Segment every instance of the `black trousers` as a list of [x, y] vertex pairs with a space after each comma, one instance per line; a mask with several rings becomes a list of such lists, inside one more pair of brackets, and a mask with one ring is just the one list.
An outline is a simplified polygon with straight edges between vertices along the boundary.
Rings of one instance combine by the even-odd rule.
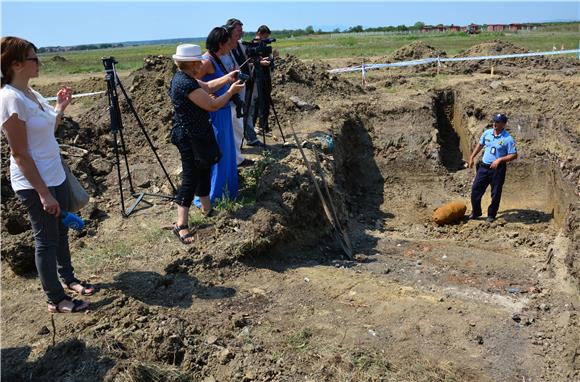
[[194, 159], [194, 154], [192, 142], [193, 137], [190, 134], [185, 133], [181, 134], [177, 134], [172, 141], [177, 147], [180, 153], [182, 164], [182, 182], [175, 199], [176, 203], [181, 206], [190, 207], [195, 196], [196, 195], [200, 197], [208, 196], [210, 192], [211, 180], [211, 168], [204, 169], [200, 169], [195, 166]]
[[498, 211], [501, 199], [502, 190], [505, 179], [507, 166], [504, 164], [495, 169], [491, 169], [483, 165], [478, 166], [476, 176], [472, 186], [471, 198], [472, 210], [472, 214], [480, 217], [482, 213], [481, 204], [481, 200], [488, 186], [491, 185], [491, 203], [488, 208], [488, 217], [495, 218]]

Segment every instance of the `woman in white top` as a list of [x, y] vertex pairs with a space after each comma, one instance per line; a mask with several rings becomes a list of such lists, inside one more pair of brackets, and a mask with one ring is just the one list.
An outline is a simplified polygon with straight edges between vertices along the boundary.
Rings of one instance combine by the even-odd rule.
[[[66, 294], [64, 288], [82, 295], [90, 295], [94, 293], [94, 287], [75, 278], [68, 245], [68, 229], [59, 219], [61, 208], [66, 209], [67, 192], [64, 184], [66, 177], [61, 160], [59, 147], [54, 134], [64, 111], [72, 99], [72, 92], [70, 88], [63, 87], [57, 94], [57, 102], [54, 108], [37, 92], [30, 88], [29, 79], [38, 77], [40, 64], [37, 54], [37, 49], [31, 42], [15, 37], [1, 37], [1, 63], [2, 79], [0, 92], [2, 128], [11, 150], [10, 165], [11, 186], [27, 208], [35, 237], [35, 262], [43, 288], [48, 298], [48, 309], [52, 312], [78, 312], [88, 308], [88, 302], [73, 299]], [[59, 281], [59, 274], [63, 282]]]

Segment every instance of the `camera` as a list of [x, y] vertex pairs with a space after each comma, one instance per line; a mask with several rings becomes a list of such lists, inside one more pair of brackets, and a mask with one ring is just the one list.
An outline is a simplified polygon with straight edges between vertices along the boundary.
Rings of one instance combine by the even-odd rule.
[[250, 76], [242, 72], [238, 72], [237, 75], [237, 80], [242, 82], [243, 83], [250, 79]]
[[253, 40], [250, 42], [242, 42], [246, 47], [246, 53], [248, 57], [254, 57], [252, 58], [260, 57], [264, 57], [268, 56], [272, 54], [272, 47], [268, 45], [277, 40], [274, 38], [266, 38], [268, 39], [257, 40]]
[[110, 74], [114, 72], [114, 65], [118, 63], [115, 58], [111, 56], [112, 57], [102, 57], [101, 59], [105, 69], [106, 74]]

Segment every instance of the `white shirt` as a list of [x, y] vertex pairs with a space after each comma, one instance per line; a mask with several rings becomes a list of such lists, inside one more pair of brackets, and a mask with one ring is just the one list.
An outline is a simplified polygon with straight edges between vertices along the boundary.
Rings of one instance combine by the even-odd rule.
[[[7, 84], [0, 90], [1, 110], [1, 116], [2, 126], [14, 113], [21, 121], [25, 122], [27, 138], [28, 151], [34, 162], [42, 179], [48, 187], [58, 186], [64, 182], [66, 177], [62, 164], [60, 154], [60, 149], [55, 137], [55, 128], [57, 113], [44, 97], [37, 92], [31, 89], [33, 93], [42, 106], [43, 110], [32, 100], [27, 97], [18, 89]], [[22, 172], [11, 154], [10, 159], [10, 176], [12, 188], [16, 191], [34, 188]]]
[[227, 53], [227, 54], [220, 56], [220, 59], [224, 65], [227, 71], [230, 72], [234, 70], [238, 69], [237, 64], [237, 63], [231, 53]]

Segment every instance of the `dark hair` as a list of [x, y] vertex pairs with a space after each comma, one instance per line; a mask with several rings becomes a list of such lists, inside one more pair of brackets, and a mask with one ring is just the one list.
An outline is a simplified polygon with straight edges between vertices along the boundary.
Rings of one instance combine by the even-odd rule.
[[209, 52], [216, 53], [220, 49], [220, 45], [226, 44], [230, 40], [231, 34], [226, 28], [221, 26], [220, 27], [216, 27], [211, 30], [208, 36], [206, 41], [206, 45], [205, 45]]
[[37, 49], [35, 45], [28, 41], [17, 37], [9, 36], [1, 38], [1, 74], [2, 72], [1, 86], [11, 83], [13, 79], [12, 65], [16, 62], [24, 62], [26, 59], [31, 48], [37, 53]]
[[258, 34], [266, 34], [270, 35], [271, 33], [271, 32], [268, 26], [264, 25], [262, 25], [258, 28], [257, 33]]
[[234, 18], [230, 18], [226, 23], [226, 28], [230, 30], [234, 28], [237, 25], [243, 26], [243, 23], [238, 19]]

